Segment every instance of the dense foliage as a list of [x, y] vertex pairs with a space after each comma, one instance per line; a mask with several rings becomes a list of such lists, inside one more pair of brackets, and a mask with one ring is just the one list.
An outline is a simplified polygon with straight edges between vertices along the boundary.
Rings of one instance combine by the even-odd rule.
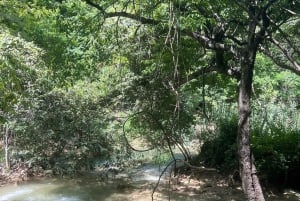
[[[289, 187], [298, 188], [299, 186], [299, 161], [299, 149], [300, 145], [299, 134], [299, 129], [282, 129], [282, 125], [272, 124], [268, 130], [260, 131], [261, 128], [257, 126], [253, 128], [253, 134], [251, 142], [254, 159], [256, 162], [258, 170], [258, 174], [263, 178], [263, 182], [266, 186], [269, 183], [278, 187], [279, 189]], [[227, 174], [231, 174], [238, 170], [237, 150], [236, 139], [237, 132], [236, 123], [236, 117], [233, 117], [225, 119], [220, 119], [218, 125], [218, 129], [213, 137], [205, 142], [201, 149], [201, 152], [197, 160], [203, 161], [207, 165], [218, 168]], [[272, 133], [268, 133], [268, 131], [272, 131]]]

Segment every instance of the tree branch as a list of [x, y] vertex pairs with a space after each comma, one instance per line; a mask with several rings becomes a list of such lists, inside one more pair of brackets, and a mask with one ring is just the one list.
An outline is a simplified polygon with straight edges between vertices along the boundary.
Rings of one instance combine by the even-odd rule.
[[236, 47], [237, 46], [231, 45], [230, 45], [223, 43], [217, 42], [212, 39], [209, 38], [196, 32], [194, 32], [187, 30], [183, 30], [182, 32], [191, 37], [195, 39], [203, 45], [204, 45], [205, 48], [214, 50], [218, 50], [225, 51], [231, 53], [236, 56], [240, 55], [239, 54], [239, 52]]
[[217, 72], [224, 75], [229, 76], [230, 76], [237, 79], [238, 81], [240, 78], [240, 73], [241, 75], [240, 68], [238, 67], [230, 67], [225, 70], [227, 71], [221, 71], [219, 70], [221, 69], [214, 65], [210, 65], [210, 66], [203, 67], [199, 69], [198, 69], [189, 75], [180, 79], [179, 82], [176, 87], [180, 86], [194, 79], [198, 79], [201, 76], [208, 74], [208, 73]]
[[[293, 49], [298, 55], [299, 57], [300, 55], [300, 51], [297, 49], [295, 44], [289, 39], [289, 35], [283, 31], [280, 27], [282, 25], [278, 25], [271, 19], [270, 18], [270, 22], [272, 26], [274, 26], [277, 31], [281, 34], [281, 38], [285, 40], [289, 46], [293, 48]], [[269, 33], [270, 36], [273, 34]]]
[[278, 42], [280, 41], [278, 41], [272, 37], [271, 36], [270, 40], [273, 44], [279, 48], [281, 52], [285, 55], [289, 62], [293, 65], [295, 69], [300, 69], [300, 65], [294, 60], [288, 52], [288, 50], [281, 46], [282, 45]]
[[289, 65], [284, 62], [280, 61], [280, 59], [276, 58], [275, 55], [272, 54], [269, 50], [264, 48], [261, 45], [260, 47], [260, 51], [265, 55], [271, 59], [275, 64], [284, 69], [290, 70], [291, 71], [298, 75], [300, 75], [300, 68], [298, 64], [295, 61], [291, 64], [296, 63], [296, 65]]
[[[187, 30], [182, 30], [181, 32], [195, 39], [202, 44], [205, 48], [215, 50], [220, 50], [232, 53], [233, 55], [238, 56], [238, 52], [235, 46], [217, 42], [212, 39], [209, 38], [196, 32], [194, 32]], [[95, 3], [90, 0], [82, 0], [85, 2], [89, 5], [97, 9], [103, 14], [104, 18], [119, 17], [123, 17], [131, 19], [138, 21], [143, 24], [149, 24], [156, 25], [160, 23], [161, 21], [149, 18], [146, 18], [137, 14], [129, 13], [125, 11], [121, 11], [111, 12], [107, 13], [104, 8], [100, 6], [101, 5]]]
[[123, 17], [131, 19], [139, 22], [143, 24], [149, 24], [156, 25], [160, 23], [161, 22], [150, 18], [146, 18], [138, 15], [136, 14], [128, 13], [124, 11], [120, 11], [122, 12], [113, 12], [107, 13], [104, 15], [106, 18], [117, 17]]
[[104, 18], [121, 17], [128, 18], [133, 20], [138, 21], [143, 24], [150, 24], [155, 25], [159, 23], [160, 21], [155, 20], [150, 18], [146, 18], [137, 14], [130, 13], [123, 11], [110, 12], [106, 12], [105, 9], [98, 4], [95, 3], [89, 0], [82, 0], [85, 2], [92, 7], [93, 7], [100, 11], [104, 17]]
[[89, 0], [82, 0], [87, 3], [86, 4], [90, 5], [92, 7], [96, 8], [98, 10], [105, 16], [106, 14], [105, 10], [99, 5]]

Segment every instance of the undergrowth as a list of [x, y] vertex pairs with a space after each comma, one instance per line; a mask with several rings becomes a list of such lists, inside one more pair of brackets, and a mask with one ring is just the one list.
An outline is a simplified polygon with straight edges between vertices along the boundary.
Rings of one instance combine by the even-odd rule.
[[[295, 188], [300, 188], [300, 129], [290, 129], [275, 125], [271, 125], [268, 130], [262, 131], [257, 125], [259, 125], [254, 123], [251, 132], [252, 137], [251, 140], [251, 146], [258, 172], [262, 179], [262, 183], [269, 184], [273, 184], [280, 188], [290, 187]], [[237, 120], [236, 115], [230, 118], [218, 120], [217, 127], [214, 137], [205, 141], [201, 149], [201, 152], [197, 160], [203, 161], [206, 165], [217, 168], [224, 173], [231, 173], [239, 169], [238, 164], [237, 145], [236, 141], [237, 137]]]

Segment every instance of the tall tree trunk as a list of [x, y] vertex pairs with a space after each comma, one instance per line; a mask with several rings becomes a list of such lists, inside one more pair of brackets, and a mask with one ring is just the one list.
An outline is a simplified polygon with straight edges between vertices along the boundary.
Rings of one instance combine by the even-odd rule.
[[10, 169], [10, 165], [9, 150], [9, 127], [7, 123], [5, 124], [4, 125], [4, 138], [5, 154], [5, 159], [6, 169]]
[[239, 88], [238, 112], [239, 116], [238, 125], [238, 148], [240, 169], [240, 173], [242, 181], [242, 186], [245, 193], [249, 201], [265, 201], [264, 196], [260, 184], [259, 180], [256, 174], [256, 170], [251, 152], [250, 145], [250, 125], [251, 107], [250, 103], [251, 99], [252, 83], [253, 72], [254, 62], [254, 57], [255, 51], [253, 52], [247, 50], [245, 54], [241, 63], [242, 72], [241, 73], [241, 78]]
[[250, 143], [250, 128], [251, 106], [251, 97], [253, 77], [253, 73], [257, 49], [262, 40], [262, 37], [265, 33], [264, 29], [261, 29], [257, 35], [256, 31], [258, 23], [257, 14], [258, 12], [255, 6], [255, 2], [251, 1], [248, 8], [249, 15], [248, 34], [247, 45], [243, 49], [240, 56], [241, 72], [241, 78], [239, 87], [238, 108], [238, 113], [239, 117], [238, 124], [238, 148], [239, 158], [240, 172], [242, 183], [243, 190], [247, 197], [248, 201], [265, 201], [264, 197], [259, 180], [257, 175], [256, 168], [254, 162], [254, 158], [251, 152]]

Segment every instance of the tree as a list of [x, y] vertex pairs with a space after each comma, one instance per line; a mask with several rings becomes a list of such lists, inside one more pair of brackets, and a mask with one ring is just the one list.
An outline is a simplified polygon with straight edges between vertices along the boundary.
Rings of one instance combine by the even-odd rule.
[[90, 23], [90, 19], [98, 19], [97, 11], [90, 12], [84, 2], [73, 0], [60, 3], [45, 1], [1, 1], [0, 6], [4, 11], [0, 15], [1, 32], [0, 37], [0, 69], [1, 75], [6, 75], [0, 77], [0, 92], [4, 94], [0, 98], [0, 123], [9, 122], [9, 128], [14, 134], [13, 144], [15, 146], [11, 155], [17, 159], [21, 157], [30, 165], [40, 165], [44, 168], [51, 168], [59, 171], [67, 169], [66, 173], [73, 173], [77, 170], [83, 168], [90, 169], [94, 162], [113, 154], [112, 149], [114, 140], [116, 140], [117, 130], [120, 126], [109, 106], [106, 96], [111, 96], [121, 79], [118, 72], [114, 67], [117, 63], [115, 59], [110, 60], [109, 44], [108, 39], [99, 33], [98, 23]]
[[3, 139], [5, 147], [5, 152], [6, 168], [10, 169], [10, 156], [13, 140], [14, 142], [12, 125], [15, 119], [16, 113], [18, 113], [23, 102], [30, 94], [38, 76], [41, 72], [44, 63], [39, 59], [43, 53], [41, 49], [19, 37], [13, 35], [9, 32], [8, 28], [4, 26], [0, 26], [1, 33], [0, 36], [0, 90], [1, 94], [0, 103], [0, 126], [3, 127]]
[[5, 1], [1, 2], [0, 6], [3, 11], [0, 15], [0, 23], [9, 28], [13, 35], [18, 35], [26, 41], [31, 41], [39, 47], [46, 51], [42, 58], [46, 65], [54, 85], [59, 85], [61, 86], [74, 83], [78, 80], [88, 76], [93, 79], [93, 75], [97, 73], [99, 68], [94, 66], [105, 58], [108, 58], [109, 51], [105, 52], [106, 45], [105, 40], [99, 33], [99, 23], [89, 23], [93, 20], [99, 19], [96, 11], [91, 12], [87, 9], [87, 5], [80, 1], [66, 1], [59, 3], [52, 1]]
[[[117, 23], [124, 17], [138, 22], [140, 26], [151, 27], [157, 42], [164, 43], [166, 48], [161, 51], [170, 51], [173, 56], [171, 61], [177, 69], [185, 66], [178, 60], [181, 48], [174, 41], [182, 40], [182, 44], [192, 39], [194, 43], [198, 42], [198, 51], [204, 51], [209, 60], [209, 65], [199, 68], [188, 74], [190, 78], [195, 78], [205, 72], [214, 71], [236, 77], [238, 83], [238, 147], [240, 167], [243, 189], [249, 200], [258, 201], [264, 200], [264, 198], [259, 181], [250, 148], [250, 132], [251, 98], [254, 66], [257, 53], [260, 52], [271, 59], [278, 66], [300, 75], [299, 56], [299, 48], [296, 42], [299, 37], [299, 32], [291, 32], [287, 30], [295, 30], [299, 23], [299, 11], [300, 5], [298, 1], [290, 0], [278, 1], [274, 0], [266, 1], [230, 1], [226, 0], [206, 1], [136, 1], [117, 1], [119, 2], [82, 0], [99, 11], [104, 19], [115, 18]], [[176, 78], [183, 81], [177, 86], [170, 84], [170, 87], [178, 88], [183, 83], [189, 80], [184, 79], [187, 75], [186, 70], [179, 74], [177, 70]]]

